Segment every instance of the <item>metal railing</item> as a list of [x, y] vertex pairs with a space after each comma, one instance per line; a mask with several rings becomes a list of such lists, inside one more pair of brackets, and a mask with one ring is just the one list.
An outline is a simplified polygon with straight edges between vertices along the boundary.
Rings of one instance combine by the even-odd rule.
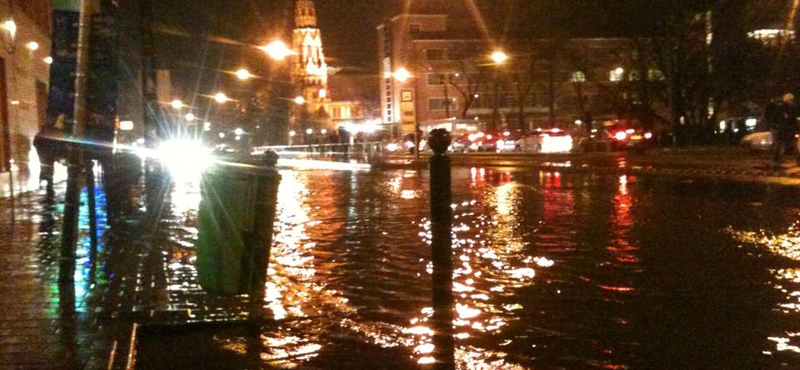
[[383, 143], [379, 142], [359, 142], [351, 144], [347, 143], [321, 144], [303, 145], [271, 146], [257, 147], [253, 149], [254, 154], [260, 154], [269, 151], [273, 151], [282, 158], [320, 160], [326, 160], [338, 162], [357, 163], [373, 164], [380, 163], [383, 159], [385, 151]]

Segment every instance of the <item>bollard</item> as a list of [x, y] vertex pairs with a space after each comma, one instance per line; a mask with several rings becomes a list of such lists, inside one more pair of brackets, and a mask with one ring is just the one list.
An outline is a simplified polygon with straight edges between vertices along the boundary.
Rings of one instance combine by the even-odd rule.
[[76, 247], [78, 240], [78, 228], [80, 201], [80, 196], [82, 189], [81, 177], [83, 173], [83, 163], [81, 150], [74, 145], [70, 150], [70, 160], [68, 163], [68, 175], [63, 217], [62, 226], [61, 245], [59, 275], [59, 283], [62, 285], [70, 285], [74, 282], [74, 278], [76, 254]]
[[267, 278], [276, 214], [278, 190], [281, 177], [277, 170], [278, 155], [269, 150], [257, 163], [263, 170], [258, 178], [256, 201], [256, 216], [253, 229], [249, 237], [255, 249], [255, 265], [251, 298], [252, 307], [251, 312], [251, 318], [256, 321], [262, 319], [264, 315], [263, 309], [266, 290], [265, 286]]
[[453, 271], [452, 250], [451, 166], [449, 157], [445, 154], [450, 144], [451, 140], [448, 132], [444, 128], [431, 131], [429, 142], [434, 154], [430, 160], [430, 188], [433, 272], [432, 277], [432, 300], [434, 312], [432, 318], [434, 351], [433, 356], [436, 361], [434, 368], [451, 370], [455, 368], [454, 359], [455, 346], [453, 333], [454, 303], [452, 277]]

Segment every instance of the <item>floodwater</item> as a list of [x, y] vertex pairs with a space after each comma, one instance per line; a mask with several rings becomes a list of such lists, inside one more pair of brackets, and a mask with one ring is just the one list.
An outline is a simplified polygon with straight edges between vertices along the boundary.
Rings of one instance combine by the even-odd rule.
[[[456, 298], [454, 328], [456, 364], [461, 369], [800, 369], [800, 203], [797, 189], [772, 185], [682, 180], [662, 178], [456, 167], [453, 172], [453, 290]], [[433, 364], [430, 241], [428, 176], [425, 170], [360, 171], [281, 171], [275, 238], [264, 306], [276, 321], [262, 330], [263, 351], [258, 358], [264, 368], [335, 369], [429, 368]], [[130, 211], [110, 214], [104, 225], [97, 282], [78, 294], [79, 311], [100, 312], [116, 318], [138, 313], [152, 320], [193, 321], [237, 320], [246, 316], [246, 299], [209, 297], [197, 285], [195, 263], [196, 220], [200, 194], [198, 184], [179, 179], [163, 193], [140, 184], [124, 191], [132, 199]], [[218, 347], [234, 356], [246, 356], [243, 344], [234, 339], [216, 338]], [[78, 265], [78, 276], [87, 269], [85, 261]]]

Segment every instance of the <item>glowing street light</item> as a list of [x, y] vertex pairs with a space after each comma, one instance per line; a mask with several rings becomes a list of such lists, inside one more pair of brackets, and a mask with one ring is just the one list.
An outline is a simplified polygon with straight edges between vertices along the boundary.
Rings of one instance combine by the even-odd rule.
[[306, 134], [310, 135], [313, 134], [314, 130], [310, 128], [306, 130]]
[[211, 130], [211, 126], [212, 126], [211, 122], [204, 122], [204, 131], [209, 131]]
[[195, 121], [196, 120], [196, 116], [194, 114], [190, 113], [187, 113], [185, 117], [186, 121], [191, 122]]
[[3, 23], [2, 28], [9, 32], [9, 33], [13, 39], [14, 38], [17, 32], [17, 27], [16, 23], [12, 20], [8, 20]]
[[175, 100], [174, 100], [170, 103], [171, 107], [177, 110], [178, 110], [182, 109], [185, 105], [184, 104], [181, 100], [177, 99]]
[[53, 58], [50, 56], [46, 56], [48, 57], [43, 58], [43, 60], [46, 64], [51, 65], [53, 62]]
[[32, 41], [28, 43], [27, 42], [26, 46], [29, 50], [34, 51], [38, 50], [40, 46], [38, 42]]
[[242, 136], [244, 134], [244, 130], [241, 128], [237, 128], [234, 130], [234, 134], [237, 136]]
[[296, 132], [294, 131], [290, 131], [289, 134], [290, 137], [292, 137], [296, 136]]
[[325, 89], [320, 89], [319, 92], [319, 97], [324, 99], [325, 98], [327, 97], [327, 90]]
[[227, 95], [221, 92], [215, 94], [213, 98], [218, 103], [223, 104], [229, 101], [230, 100], [227, 96]]
[[412, 76], [410, 72], [405, 68], [401, 66], [393, 75], [396, 80], [400, 82], [404, 82], [411, 78]]
[[495, 63], [500, 64], [506, 62], [509, 58], [507, 54], [504, 52], [499, 50], [492, 53], [491, 58]]
[[239, 70], [235, 72], [235, 74], [239, 80], [245, 81], [253, 77], [253, 75], [246, 69], [239, 69]]
[[298, 105], [302, 105], [306, 103], [306, 102], [305, 98], [301, 96], [297, 96], [294, 100], [294, 102]]
[[277, 60], [283, 60], [287, 57], [296, 54], [293, 50], [289, 49], [287, 45], [282, 41], [276, 40], [265, 46], [257, 47], [261, 50], [267, 53], [272, 59]]

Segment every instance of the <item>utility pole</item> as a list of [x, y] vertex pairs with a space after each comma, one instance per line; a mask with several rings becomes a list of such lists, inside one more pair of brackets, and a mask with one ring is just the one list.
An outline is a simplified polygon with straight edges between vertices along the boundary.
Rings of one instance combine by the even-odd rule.
[[87, 123], [87, 100], [90, 59], [91, 23], [93, 15], [97, 7], [96, 0], [80, 0], [79, 29], [77, 51], [77, 64], [75, 86], [74, 115], [74, 121], [72, 137], [75, 143], [69, 144], [67, 191], [66, 190], [63, 224], [59, 282], [63, 284], [72, 282], [74, 278], [75, 254], [78, 237], [78, 219], [82, 186], [81, 179], [84, 167], [83, 160], [83, 148], [80, 143], [83, 138]]

